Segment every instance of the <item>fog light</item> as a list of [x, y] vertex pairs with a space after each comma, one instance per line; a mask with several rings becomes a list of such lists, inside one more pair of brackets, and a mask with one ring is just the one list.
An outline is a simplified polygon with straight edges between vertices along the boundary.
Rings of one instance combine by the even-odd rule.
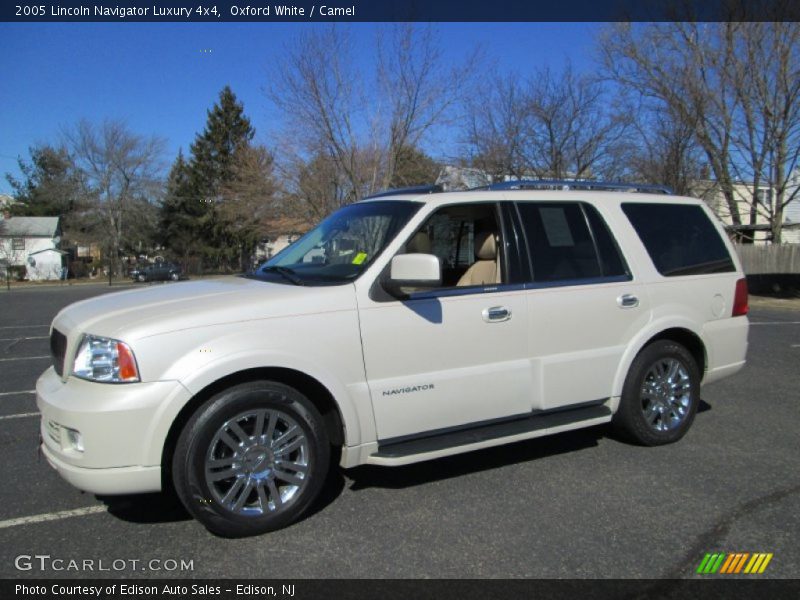
[[82, 436], [78, 431], [68, 428], [64, 428], [66, 435], [68, 446], [69, 448], [78, 452], [84, 452], [84, 447], [83, 443]]

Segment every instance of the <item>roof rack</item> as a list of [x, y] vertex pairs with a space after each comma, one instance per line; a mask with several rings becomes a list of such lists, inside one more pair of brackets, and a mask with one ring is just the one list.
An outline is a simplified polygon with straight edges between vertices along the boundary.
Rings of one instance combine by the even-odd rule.
[[675, 192], [667, 186], [661, 185], [595, 181], [586, 180], [582, 181], [568, 180], [515, 180], [499, 182], [472, 189], [477, 190], [487, 190], [494, 191], [498, 190], [531, 189], [557, 189], [570, 190], [574, 189], [591, 190], [616, 191], [645, 192], [658, 193], [671, 195]]
[[362, 199], [372, 199], [386, 196], [406, 194], [426, 194], [439, 193], [443, 191], [443, 187], [438, 184], [433, 185], [425, 185], [400, 188], [396, 188], [385, 190], [365, 197]]

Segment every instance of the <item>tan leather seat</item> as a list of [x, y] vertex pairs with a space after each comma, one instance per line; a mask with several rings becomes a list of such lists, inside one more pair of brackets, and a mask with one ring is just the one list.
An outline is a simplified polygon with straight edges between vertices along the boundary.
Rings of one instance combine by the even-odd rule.
[[476, 262], [472, 264], [459, 280], [456, 286], [485, 285], [499, 283], [499, 273], [497, 261], [498, 257], [496, 243], [496, 237], [494, 232], [485, 232], [475, 236], [475, 250]]
[[431, 254], [431, 244], [430, 239], [427, 233], [423, 231], [419, 231], [406, 243], [406, 253], [416, 253]]

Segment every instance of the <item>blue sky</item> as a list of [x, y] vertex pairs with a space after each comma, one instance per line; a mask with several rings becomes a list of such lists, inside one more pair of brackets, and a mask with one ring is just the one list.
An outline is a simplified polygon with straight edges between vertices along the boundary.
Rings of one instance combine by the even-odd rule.
[[[0, 28], [0, 107], [0, 193], [11, 192], [4, 173], [18, 174], [16, 156], [28, 157], [28, 146], [56, 141], [61, 130], [82, 118], [100, 122], [104, 118], [123, 118], [135, 133], [159, 135], [167, 140], [167, 162], [172, 160], [180, 147], [185, 150], [205, 123], [206, 113], [226, 83], [237, 94], [257, 131], [256, 140], [270, 145], [270, 133], [280, 127], [280, 116], [271, 111], [263, 91], [268, 82], [269, 65], [281, 59], [281, 51], [305, 28], [320, 26], [311, 24], [167, 23], [78, 23], [22, 24], [1, 23]], [[594, 38], [602, 26], [588, 23], [438, 23], [433, 26], [439, 35], [446, 60], [456, 62], [480, 45], [499, 70], [525, 73], [540, 64], [559, 68], [568, 59], [580, 71], [593, 69]], [[359, 60], [369, 61], [377, 26], [373, 24], [352, 24], [352, 32], [363, 48]], [[453, 148], [427, 148], [435, 155], [448, 154]]]

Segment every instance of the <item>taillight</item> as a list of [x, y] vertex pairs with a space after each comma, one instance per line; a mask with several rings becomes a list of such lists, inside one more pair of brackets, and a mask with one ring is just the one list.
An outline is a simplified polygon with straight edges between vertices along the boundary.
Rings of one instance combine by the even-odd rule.
[[736, 283], [732, 314], [733, 317], [748, 315], [749, 310], [748, 297], [748, 287], [746, 278], [740, 278]]

